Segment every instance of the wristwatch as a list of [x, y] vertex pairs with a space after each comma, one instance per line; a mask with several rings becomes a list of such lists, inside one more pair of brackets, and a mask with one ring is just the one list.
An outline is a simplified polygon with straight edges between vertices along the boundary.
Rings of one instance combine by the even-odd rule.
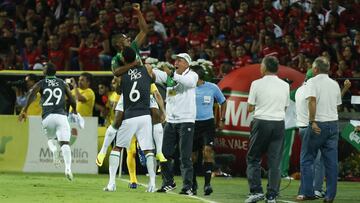
[[225, 118], [221, 118], [220, 121], [225, 121], [226, 119]]

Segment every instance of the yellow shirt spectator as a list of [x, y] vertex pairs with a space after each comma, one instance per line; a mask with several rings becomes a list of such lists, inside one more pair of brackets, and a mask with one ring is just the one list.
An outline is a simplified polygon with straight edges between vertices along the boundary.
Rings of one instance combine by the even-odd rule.
[[27, 115], [33, 115], [33, 116], [37, 115], [41, 115], [42, 113], [42, 109], [40, 103], [41, 96], [40, 93], [37, 93], [35, 100], [30, 104], [27, 111]]
[[[80, 112], [80, 115], [85, 117], [89, 117], [93, 115], [93, 110], [95, 102], [95, 95], [92, 89], [88, 88], [83, 90], [83, 89], [78, 88], [79, 91], [82, 96], [85, 97], [86, 101], [87, 102], [83, 102], [77, 101], [76, 109], [79, 114]], [[71, 92], [74, 97], [76, 98], [75, 96], [75, 92], [74, 88]], [[72, 109], [70, 106], [70, 111], [71, 113]]]

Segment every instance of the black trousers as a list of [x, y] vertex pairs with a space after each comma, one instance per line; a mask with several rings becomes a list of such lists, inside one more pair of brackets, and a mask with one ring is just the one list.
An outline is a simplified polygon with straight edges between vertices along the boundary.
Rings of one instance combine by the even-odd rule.
[[269, 171], [267, 192], [271, 195], [276, 196], [279, 191], [281, 174], [280, 169], [280, 165], [282, 157], [285, 131], [284, 121], [270, 121], [264, 120], [254, 119], [251, 124], [250, 140], [248, 153], [247, 154], [247, 176], [251, 194], [252, 193], [263, 193], [261, 182], [261, 161], [262, 155], [266, 153], [268, 160], [268, 165]]
[[173, 175], [171, 164], [171, 159], [174, 159], [175, 150], [177, 145], [179, 146], [180, 154], [180, 163], [181, 173], [183, 181], [183, 189], [189, 189], [192, 187], [193, 169], [192, 161], [191, 159], [193, 143], [194, 123], [166, 123], [164, 130], [163, 144], [162, 151], [164, 155], [168, 160], [167, 162], [161, 164], [162, 168], [161, 169], [163, 181], [163, 186], [166, 185], [172, 184], [174, 180]]

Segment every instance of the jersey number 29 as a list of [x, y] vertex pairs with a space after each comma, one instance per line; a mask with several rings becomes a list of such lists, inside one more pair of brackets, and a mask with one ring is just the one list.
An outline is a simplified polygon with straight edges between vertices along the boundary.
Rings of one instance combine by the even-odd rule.
[[52, 90], [48, 88], [46, 88], [45, 90], [44, 88], [43, 94], [45, 94], [49, 93], [49, 96], [48, 94], [47, 98], [43, 104], [43, 106], [53, 106], [54, 104], [54, 103], [49, 101], [53, 99], [51, 98], [54, 97], [58, 100], [56, 100], [55, 105], [58, 105], [62, 97], [62, 90], [60, 88], [56, 88]]

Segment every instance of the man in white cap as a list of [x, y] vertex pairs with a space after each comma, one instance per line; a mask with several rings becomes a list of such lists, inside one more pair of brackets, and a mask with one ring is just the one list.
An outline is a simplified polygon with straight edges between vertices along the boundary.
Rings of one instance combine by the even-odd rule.
[[174, 159], [176, 145], [178, 145], [180, 150], [181, 171], [183, 179], [183, 186], [180, 194], [189, 195], [193, 195], [192, 186], [193, 170], [191, 158], [192, 151], [194, 127], [196, 115], [196, 101], [195, 90], [198, 79], [198, 75], [189, 68], [191, 61], [191, 57], [186, 53], [181, 53], [176, 56], [175, 65], [175, 71], [166, 70], [166, 74], [163, 72], [156, 71], [156, 83], [167, 83], [166, 114], [166, 124], [164, 130], [163, 146], [162, 150], [167, 162], [161, 163], [163, 183], [158, 192], [166, 192], [175, 189], [176, 187], [171, 169], [171, 159]]

